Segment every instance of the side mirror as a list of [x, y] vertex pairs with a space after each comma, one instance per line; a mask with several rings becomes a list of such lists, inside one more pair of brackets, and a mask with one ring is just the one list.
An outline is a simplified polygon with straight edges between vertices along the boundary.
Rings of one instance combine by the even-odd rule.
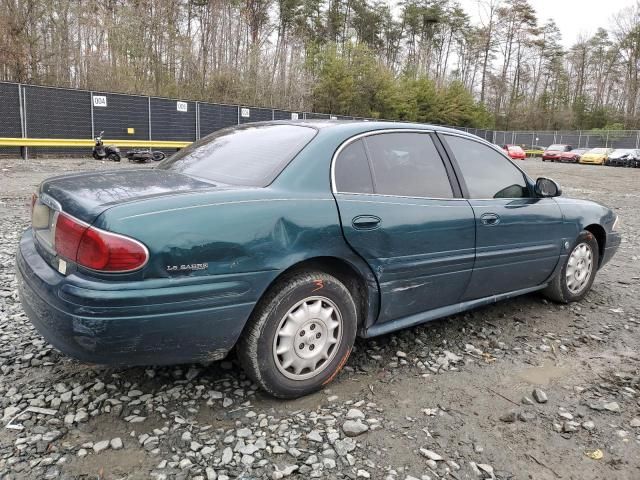
[[547, 198], [561, 196], [562, 192], [561, 188], [558, 183], [551, 179], [543, 177], [541, 177], [536, 180], [535, 188], [535, 192], [538, 196]]

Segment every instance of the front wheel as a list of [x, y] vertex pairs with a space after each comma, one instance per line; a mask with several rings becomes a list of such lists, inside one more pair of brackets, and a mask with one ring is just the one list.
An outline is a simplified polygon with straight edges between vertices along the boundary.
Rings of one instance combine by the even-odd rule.
[[108, 159], [115, 162], [120, 162], [121, 160], [121, 158], [119, 154], [115, 153], [112, 153], [108, 155]]
[[152, 157], [153, 161], [157, 161], [156, 162], [164, 160], [166, 156], [163, 151], [155, 151], [153, 152], [152, 153]]
[[317, 391], [334, 379], [345, 364], [351, 352], [356, 337], [357, 315], [356, 305], [350, 292], [337, 278], [322, 272], [308, 271], [287, 277], [274, 286], [258, 304], [238, 344], [237, 353], [239, 360], [245, 371], [260, 387], [273, 396], [281, 398], [295, 398]]
[[542, 293], [550, 299], [562, 303], [568, 303], [582, 300], [591, 289], [599, 263], [599, 245], [593, 234], [588, 231], [582, 231], [573, 245], [571, 250], [560, 271]]

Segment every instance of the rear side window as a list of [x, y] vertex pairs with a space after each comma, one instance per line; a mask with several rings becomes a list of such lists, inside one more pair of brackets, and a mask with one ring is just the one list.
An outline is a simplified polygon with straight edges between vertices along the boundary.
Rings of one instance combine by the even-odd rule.
[[455, 136], [444, 135], [445, 140], [451, 149], [461, 171], [471, 198], [476, 199], [509, 198], [524, 198], [529, 197], [529, 191], [523, 173], [514, 166], [508, 159], [492, 148], [476, 141]]
[[245, 125], [217, 131], [192, 144], [159, 164], [157, 168], [169, 170], [204, 179], [225, 184], [262, 187], [271, 183], [286, 166], [316, 134], [316, 129], [294, 125]]
[[429, 134], [409, 133], [386, 133], [368, 136], [365, 140], [373, 171], [374, 189], [376, 194], [431, 198], [453, 198], [453, 191], [443, 162]]
[[336, 161], [335, 168], [335, 173], [336, 191], [344, 193], [356, 193], [371, 194], [374, 192], [372, 179], [369, 165], [362, 140], [358, 140], [344, 147]]

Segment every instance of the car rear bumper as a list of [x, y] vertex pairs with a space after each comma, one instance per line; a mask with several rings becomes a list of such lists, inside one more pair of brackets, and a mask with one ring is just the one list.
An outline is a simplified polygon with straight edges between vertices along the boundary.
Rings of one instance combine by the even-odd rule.
[[[74, 275], [66, 277], [58, 273], [40, 256], [35, 247], [31, 230], [27, 230], [21, 239], [17, 256], [17, 272], [19, 293], [25, 311], [32, 323], [45, 339], [61, 352], [85, 362], [114, 365], [155, 365], [213, 361], [224, 357], [236, 342], [254, 306], [259, 294], [241, 274], [207, 283], [192, 277], [158, 279], [134, 282], [95, 281]], [[276, 276], [271, 272], [262, 272], [269, 276]]]

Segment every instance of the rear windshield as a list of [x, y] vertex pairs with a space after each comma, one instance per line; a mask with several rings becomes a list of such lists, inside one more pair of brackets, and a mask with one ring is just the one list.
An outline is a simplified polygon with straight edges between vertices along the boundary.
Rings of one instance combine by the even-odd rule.
[[263, 187], [271, 183], [288, 164], [316, 134], [316, 129], [308, 127], [295, 125], [253, 125], [249, 124], [217, 131], [205, 137], [185, 148], [159, 164], [157, 168], [173, 171], [220, 183], [235, 185]]

